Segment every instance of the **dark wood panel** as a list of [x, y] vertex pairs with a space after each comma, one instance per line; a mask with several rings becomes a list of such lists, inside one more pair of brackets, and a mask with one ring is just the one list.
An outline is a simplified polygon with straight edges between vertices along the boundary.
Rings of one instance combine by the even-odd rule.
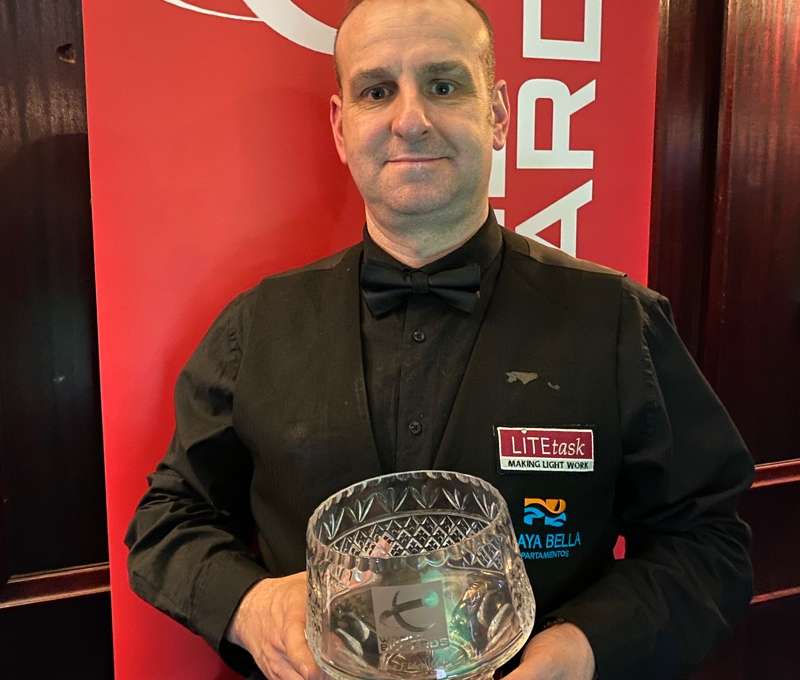
[[22, 606], [43, 602], [96, 594], [110, 591], [110, 582], [109, 565], [106, 563], [70, 569], [58, 570], [14, 577], [6, 584], [0, 587], [0, 609]]
[[0, 266], [3, 276], [0, 298], [4, 326], [0, 338], [0, 388], [6, 540], [3, 549], [12, 575], [107, 561], [104, 486], [97, 365], [96, 327], [80, 0], [19, 0], [0, 3]]
[[678, 326], [688, 345], [737, 422], [758, 461], [769, 463], [758, 467], [754, 486], [742, 500], [741, 513], [752, 526], [756, 595], [744, 621], [694, 678], [708, 680], [788, 679], [797, 677], [796, 625], [800, 618], [800, 550], [797, 539], [800, 514], [800, 453], [796, 443], [800, 425], [800, 399], [797, 395], [800, 337], [800, 212], [799, 206], [800, 121], [800, 4], [793, 0], [661, 0], [662, 28], [659, 59], [650, 284], [671, 297]]
[[797, 623], [800, 619], [800, 543], [797, 539], [800, 522], [800, 481], [794, 477], [799, 468], [796, 460], [786, 464], [759, 465], [755, 484], [742, 499], [740, 513], [751, 526], [753, 533], [752, 553], [755, 577], [754, 597], [745, 619], [737, 627], [734, 635], [720, 645], [700, 671], [693, 676], [693, 680], [755, 680], [759, 678], [787, 679], [796, 677], [796, 651], [792, 645]]
[[[3, 468], [3, 456], [0, 454], [0, 588], [5, 583], [10, 575], [7, 552], [5, 548], [8, 542], [5, 520], [5, 508], [7, 500], [7, 495], [5, 487]], [[0, 452], [7, 450], [5, 444], [3, 429], [3, 416], [2, 391], [0, 391]]]
[[68, 680], [113, 680], [110, 598], [108, 593], [0, 610], [0, 676], [12, 680], [56, 678]]
[[800, 594], [756, 603], [751, 606], [745, 619], [737, 628], [734, 636], [723, 643], [708, 660], [701, 671], [692, 676], [692, 680], [794, 680], [798, 675], [795, 649], [797, 632], [797, 623], [800, 619]]
[[755, 576], [755, 594], [759, 595], [789, 589], [800, 586], [800, 510], [800, 482], [753, 487], [743, 498], [740, 507], [740, 513], [751, 527], [753, 534], [752, 554]]
[[692, 0], [661, 0], [653, 186], [652, 220], [649, 267], [649, 284], [670, 298], [678, 327], [690, 351], [697, 359], [702, 342], [707, 280], [707, 262], [710, 246], [719, 93], [720, 61], [723, 27], [723, 3]]
[[705, 372], [726, 404], [759, 463], [797, 457], [800, 453], [800, 399], [797, 392], [800, 376], [800, 230], [800, 67], [800, 4], [794, 0], [728, 0], [720, 121], [715, 221], [709, 285], [707, 340], [702, 358]]

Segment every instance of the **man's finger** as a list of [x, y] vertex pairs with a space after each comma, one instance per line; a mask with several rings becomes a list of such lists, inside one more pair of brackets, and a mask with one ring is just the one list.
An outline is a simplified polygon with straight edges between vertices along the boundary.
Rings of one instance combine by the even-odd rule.
[[520, 665], [502, 679], [504, 680], [549, 680], [552, 676], [550, 672], [548, 659], [539, 654], [539, 650], [535, 648], [531, 649], [529, 648], [524, 655]]
[[303, 626], [298, 624], [290, 625], [286, 633], [285, 641], [286, 657], [298, 673], [308, 680], [318, 680], [323, 677], [308, 646]]
[[267, 663], [267, 669], [262, 668], [262, 672], [264, 673], [268, 680], [307, 680], [304, 676], [299, 673], [286, 658], [277, 655], [270, 658]]

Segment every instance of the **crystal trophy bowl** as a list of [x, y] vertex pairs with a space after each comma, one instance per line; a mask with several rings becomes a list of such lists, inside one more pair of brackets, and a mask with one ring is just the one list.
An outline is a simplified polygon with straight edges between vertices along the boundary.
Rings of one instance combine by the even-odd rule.
[[313, 513], [307, 528], [308, 603], [306, 637], [319, 666], [335, 680], [392, 679], [436, 680], [447, 678], [471, 680], [488, 678], [525, 645], [532, 630], [535, 608], [532, 589], [520, 557], [506, 503], [495, 487], [476, 477], [447, 471], [414, 471], [373, 478], [348, 487], [324, 501]]

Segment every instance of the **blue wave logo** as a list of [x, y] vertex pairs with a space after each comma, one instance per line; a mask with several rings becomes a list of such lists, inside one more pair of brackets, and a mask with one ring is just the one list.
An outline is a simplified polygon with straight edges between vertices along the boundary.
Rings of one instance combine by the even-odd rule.
[[567, 505], [565, 499], [555, 499], [525, 498], [523, 520], [526, 525], [531, 526], [540, 521], [545, 527], [552, 527], [559, 528], [564, 526], [567, 521], [567, 515], [565, 511]]

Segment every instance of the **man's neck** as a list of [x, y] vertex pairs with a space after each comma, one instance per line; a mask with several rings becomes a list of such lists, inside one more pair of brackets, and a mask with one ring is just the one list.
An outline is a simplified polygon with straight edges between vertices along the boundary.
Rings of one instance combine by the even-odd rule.
[[486, 221], [489, 208], [487, 203], [481, 210], [454, 223], [431, 221], [428, 217], [412, 221], [404, 219], [404, 224], [391, 224], [377, 220], [367, 207], [366, 214], [367, 228], [371, 238], [378, 246], [398, 261], [413, 269], [418, 269], [447, 255], [456, 250], [472, 238]]

